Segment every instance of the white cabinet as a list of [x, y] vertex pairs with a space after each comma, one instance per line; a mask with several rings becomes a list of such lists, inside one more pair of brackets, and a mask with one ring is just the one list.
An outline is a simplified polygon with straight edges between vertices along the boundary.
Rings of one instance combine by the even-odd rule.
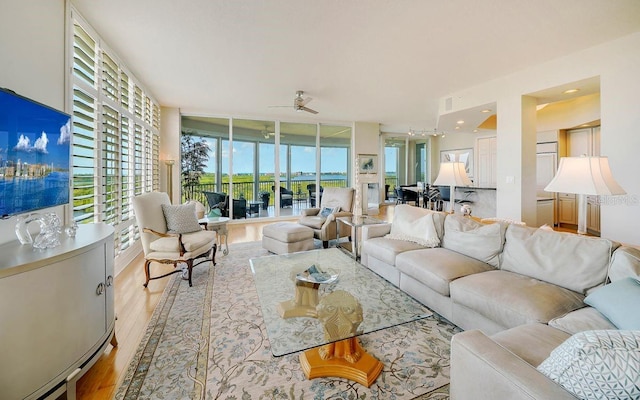
[[546, 225], [553, 227], [555, 218], [555, 200], [551, 199], [544, 200], [537, 200], [537, 227], [541, 226]]
[[559, 201], [558, 210], [558, 222], [562, 224], [566, 224], [577, 225], [577, 205], [576, 196], [572, 194], [563, 193], [559, 193], [558, 197]]
[[587, 231], [594, 233], [600, 233], [600, 207], [597, 201], [597, 196], [587, 196]]
[[497, 141], [496, 137], [477, 138], [477, 155], [478, 163], [476, 183], [477, 187], [488, 187], [492, 188], [497, 186]]
[[0, 253], [4, 255], [0, 263], [0, 352], [0, 368], [3, 372], [0, 376], [0, 392], [3, 398], [39, 398], [49, 391], [54, 398], [69, 388], [74, 389], [76, 381], [97, 359], [113, 337], [115, 324], [113, 276], [114, 246], [112, 227], [104, 224], [80, 225], [76, 238], [61, 237], [61, 246], [43, 251], [34, 251], [30, 245], [20, 245], [17, 240], [0, 246]]

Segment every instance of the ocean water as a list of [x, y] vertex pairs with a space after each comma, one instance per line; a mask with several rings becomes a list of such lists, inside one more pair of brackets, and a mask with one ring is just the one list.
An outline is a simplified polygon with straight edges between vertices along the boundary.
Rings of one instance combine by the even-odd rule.
[[16, 178], [6, 179], [0, 178], [0, 216], [17, 214], [39, 209], [51, 207], [57, 205], [69, 203], [70, 189], [69, 172], [53, 172], [45, 177], [39, 178]]

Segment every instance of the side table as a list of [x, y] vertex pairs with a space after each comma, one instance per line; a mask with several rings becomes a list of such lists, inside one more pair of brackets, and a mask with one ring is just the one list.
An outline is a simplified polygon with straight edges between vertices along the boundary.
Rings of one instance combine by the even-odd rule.
[[229, 252], [227, 239], [228, 233], [227, 227], [228, 217], [217, 217], [213, 218], [205, 217], [197, 221], [202, 226], [203, 226], [208, 230], [215, 231], [217, 234], [217, 238], [218, 246], [222, 247], [222, 240], [224, 236], [224, 246], [223, 255], [228, 255]]
[[353, 244], [352, 249], [350, 249], [343, 244], [339, 243], [339, 231], [340, 233], [339, 225], [337, 225], [337, 233], [338, 247], [343, 248], [349, 251], [354, 257], [357, 262], [360, 258], [358, 243], [358, 228], [359, 228], [365, 225], [383, 224], [387, 222], [372, 217], [360, 215], [360, 216], [340, 217], [336, 218], [336, 225], [341, 223], [352, 227], [353, 232], [352, 236]]

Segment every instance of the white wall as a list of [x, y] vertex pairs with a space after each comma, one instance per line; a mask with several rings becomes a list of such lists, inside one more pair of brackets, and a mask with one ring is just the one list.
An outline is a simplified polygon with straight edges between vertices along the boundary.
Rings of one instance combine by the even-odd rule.
[[[637, 75], [640, 70], [640, 32], [582, 51], [491, 81], [441, 98], [440, 112], [444, 113], [444, 99], [450, 97], [455, 100], [453, 106], [456, 111], [496, 101], [498, 105], [498, 181], [497, 192], [498, 202], [497, 213], [499, 217], [520, 219], [523, 214], [523, 197], [530, 190], [517, 182], [529, 174], [521, 164], [520, 156], [514, 156], [514, 149], [522, 149], [522, 95], [596, 76], [600, 76], [601, 88], [600, 103], [601, 125], [601, 154], [608, 156], [614, 176], [628, 194], [624, 198], [610, 199], [601, 207], [601, 233], [603, 237], [640, 246], [640, 231], [631, 221], [640, 221], [640, 181], [637, 177], [637, 172], [640, 168], [640, 159], [637, 155], [640, 144], [640, 95], [640, 80]], [[507, 176], [516, 176], [515, 187], [505, 182]]]
[[175, 164], [172, 168], [172, 192], [170, 196], [172, 203], [176, 204], [180, 202], [181, 185], [180, 168], [180, 135], [181, 119], [179, 109], [175, 108], [161, 107], [160, 160], [161, 164], [160, 169], [161, 173], [160, 182], [160, 191], [167, 191], [168, 187], [168, 168], [164, 160], [174, 160]]
[[[3, 4], [0, 14], [0, 52], [2, 59], [0, 66], [0, 86], [59, 110], [70, 111], [65, 109], [65, 0], [31, 0], [29, 1], [10, 1], [11, 5]], [[15, 218], [0, 221], [0, 244], [17, 239], [14, 233]], [[64, 220], [66, 207], [56, 207], [46, 211], [54, 211]]]

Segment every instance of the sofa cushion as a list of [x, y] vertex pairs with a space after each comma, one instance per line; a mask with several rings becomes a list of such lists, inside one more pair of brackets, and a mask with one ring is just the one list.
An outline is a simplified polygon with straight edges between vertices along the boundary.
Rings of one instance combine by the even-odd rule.
[[488, 264], [470, 257], [442, 248], [427, 249], [410, 251], [398, 254], [396, 258], [396, 268], [404, 274], [413, 278], [444, 296], [449, 296], [450, 292], [449, 286], [450, 282], [461, 277], [476, 273], [492, 270], [495, 269]]
[[504, 242], [504, 234], [506, 225], [501, 223], [488, 224], [488, 225], [477, 222], [470, 218], [456, 215], [448, 215], [445, 220], [444, 227], [444, 235], [442, 243], [442, 247], [452, 250], [487, 263], [495, 267], [499, 267], [499, 256], [502, 251]]
[[567, 333], [544, 324], [535, 323], [518, 326], [498, 333], [491, 336], [491, 339], [512, 352], [524, 360], [532, 366], [536, 367], [549, 357], [552, 351], [571, 336]]
[[416, 243], [403, 240], [397, 240], [384, 237], [370, 238], [362, 243], [362, 254], [368, 254], [368, 257], [373, 257], [390, 265], [395, 266], [396, 264], [396, 256], [401, 253], [412, 250], [424, 249], [424, 247]]
[[577, 332], [553, 351], [548, 359], [538, 366], [538, 370], [581, 399], [640, 399], [640, 387], [638, 380], [640, 373], [640, 331], [603, 330]]
[[612, 256], [611, 263], [609, 269], [608, 277], [611, 282], [623, 279], [627, 277], [635, 277], [640, 279], [640, 249], [626, 246], [622, 246], [615, 250]]
[[433, 223], [439, 239], [442, 240], [444, 233], [444, 225], [445, 219], [448, 214], [443, 212], [439, 212], [423, 208], [412, 206], [405, 204], [401, 204], [394, 207], [394, 215], [392, 225], [402, 225], [409, 221], [415, 221], [427, 215], [432, 215]]
[[551, 319], [576, 309], [583, 307], [583, 295], [563, 288], [522, 275], [502, 270], [496, 270], [466, 276], [452, 281], [450, 285], [451, 297], [454, 303], [460, 304], [489, 319], [507, 328], [534, 322], [546, 323]]
[[616, 326], [597, 310], [592, 307], [586, 307], [570, 312], [560, 317], [552, 319], [548, 322], [549, 326], [559, 329], [569, 334], [573, 334], [584, 331], [591, 330], [599, 330], [616, 329]]
[[612, 250], [614, 245], [610, 240], [579, 235], [526, 227], [510, 224], [507, 229], [504, 249], [500, 265], [501, 269], [525, 275], [578, 292], [586, 294], [588, 289], [604, 284]]
[[391, 239], [411, 241], [426, 247], [434, 248], [440, 244], [440, 239], [436, 231], [432, 214], [428, 214], [415, 218], [410, 218], [408, 213], [403, 213], [399, 216], [395, 214], [390, 233], [386, 237]]
[[584, 301], [585, 303], [594, 307], [615, 325], [618, 329], [640, 330], [640, 312], [638, 312], [638, 304], [640, 304], [640, 282], [634, 278], [629, 277], [621, 280], [616, 281], [597, 289], [586, 297]]

